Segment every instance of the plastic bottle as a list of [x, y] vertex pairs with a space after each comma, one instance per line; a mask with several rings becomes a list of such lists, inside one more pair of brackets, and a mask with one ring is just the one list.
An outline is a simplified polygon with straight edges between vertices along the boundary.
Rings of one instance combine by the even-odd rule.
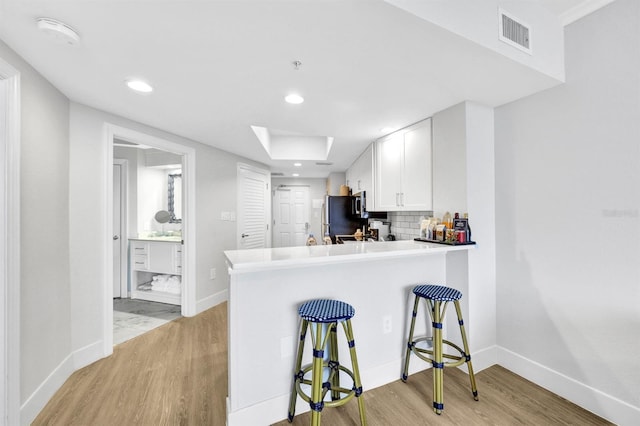
[[313, 246], [317, 245], [317, 242], [313, 234], [309, 234], [309, 236], [307, 240], [307, 246]]

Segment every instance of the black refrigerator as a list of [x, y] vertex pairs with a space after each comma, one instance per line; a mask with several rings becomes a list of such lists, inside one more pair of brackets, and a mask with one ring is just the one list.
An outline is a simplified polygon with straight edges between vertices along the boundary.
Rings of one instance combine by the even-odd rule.
[[335, 235], [353, 235], [357, 229], [360, 229], [367, 224], [367, 219], [360, 218], [354, 214], [354, 197], [350, 196], [326, 196], [325, 201], [325, 236], [327, 231], [335, 244]]

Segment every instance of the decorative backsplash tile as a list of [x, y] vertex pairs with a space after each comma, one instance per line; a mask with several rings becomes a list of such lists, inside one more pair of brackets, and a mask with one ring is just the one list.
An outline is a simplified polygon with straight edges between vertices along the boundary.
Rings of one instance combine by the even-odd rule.
[[413, 212], [388, 212], [388, 219], [391, 223], [390, 233], [395, 235], [397, 240], [411, 240], [419, 236], [419, 226], [420, 220], [428, 217], [432, 217], [433, 212], [429, 211], [417, 211]]

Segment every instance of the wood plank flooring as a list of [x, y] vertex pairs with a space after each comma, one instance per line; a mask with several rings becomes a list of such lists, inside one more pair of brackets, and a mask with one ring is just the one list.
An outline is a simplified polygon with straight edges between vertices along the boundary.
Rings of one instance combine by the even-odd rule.
[[[181, 318], [115, 347], [113, 356], [98, 361], [74, 373], [54, 396], [32, 424], [57, 426], [90, 425], [94, 426], [165, 425], [225, 426], [227, 382], [227, 329], [226, 303], [191, 318]], [[579, 407], [498, 366], [494, 366], [476, 374], [480, 398], [477, 402], [471, 397], [467, 375], [455, 369], [445, 370], [445, 410], [439, 417], [431, 409], [431, 373], [427, 371], [410, 376], [407, 384], [398, 381], [364, 393], [368, 425], [439, 425], [606, 425], [611, 424]], [[338, 426], [359, 424], [357, 403], [353, 401], [342, 407], [323, 410], [322, 425]], [[297, 415], [292, 425], [309, 425], [309, 414]], [[275, 425], [290, 425], [286, 420]]]

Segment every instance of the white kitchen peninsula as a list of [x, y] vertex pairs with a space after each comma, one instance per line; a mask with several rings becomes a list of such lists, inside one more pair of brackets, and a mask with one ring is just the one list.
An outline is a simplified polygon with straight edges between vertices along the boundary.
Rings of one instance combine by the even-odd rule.
[[[267, 425], [286, 417], [299, 324], [297, 310], [304, 301], [315, 298], [339, 299], [352, 305], [356, 312], [352, 321], [363, 387], [366, 391], [400, 378], [409, 317], [413, 301], [411, 290], [415, 284], [428, 282], [445, 284], [463, 291], [462, 303], [468, 334], [474, 334], [474, 325], [468, 321], [468, 250], [474, 246], [450, 246], [410, 241], [366, 242], [342, 245], [225, 251], [230, 277], [228, 313], [229, 327], [229, 379], [227, 415], [228, 425]], [[446, 316], [445, 329], [456, 331], [457, 324], [454, 313]], [[427, 363], [414, 361], [410, 373], [427, 368]], [[310, 407], [299, 399], [296, 413], [308, 411]], [[340, 359], [349, 360], [346, 344], [340, 347]], [[426, 323], [418, 324], [417, 333], [426, 332]], [[452, 332], [454, 342], [458, 333]]]

